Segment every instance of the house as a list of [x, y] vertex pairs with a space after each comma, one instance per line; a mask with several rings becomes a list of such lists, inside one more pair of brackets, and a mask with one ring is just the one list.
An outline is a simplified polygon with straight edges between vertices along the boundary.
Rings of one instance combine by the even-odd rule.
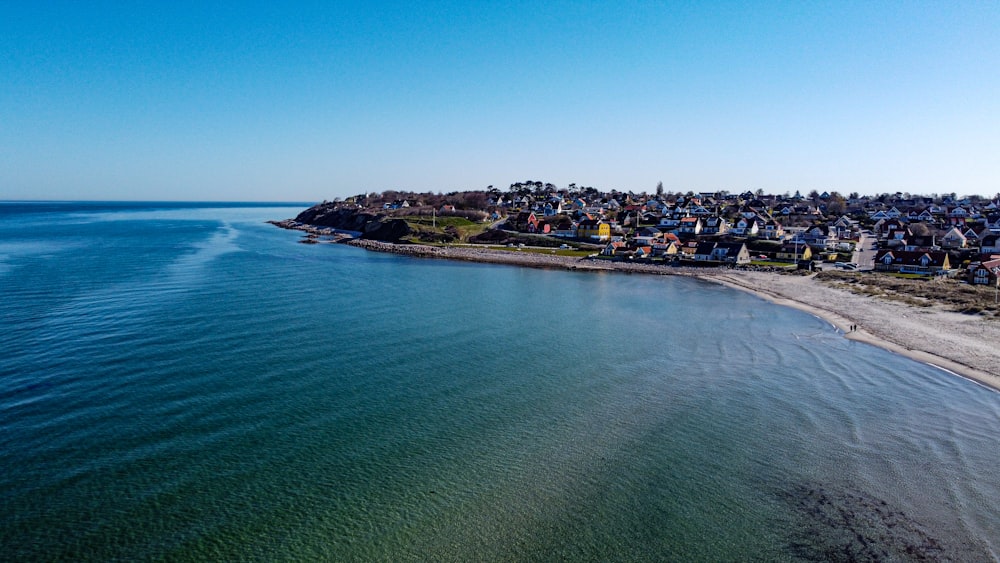
[[1000, 235], [991, 233], [983, 236], [980, 241], [980, 254], [985, 255], [1000, 254]]
[[793, 262], [797, 262], [801, 260], [806, 261], [811, 260], [813, 254], [811, 249], [808, 245], [804, 244], [784, 243], [775, 254], [776, 261]]
[[554, 204], [551, 202], [546, 202], [542, 208], [543, 216], [549, 217], [557, 215], [562, 213], [565, 211], [561, 201], [559, 201]]
[[887, 249], [883, 249], [876, 252], [875, 263], [876, 271], [922, 274], [935, 274], [951, 268], [948, 253], [941, 251], [910, 251]]
[[508, 222], [512, 222], [512, 228], [517, 231], [522, 232], [537, 232], [539, 222], [537, 217], [533, 212], [527, 211], [521, 211], [511, 219], [508, 219]]
[[836, 221], [829, 225], [835, 232], [838, 238], [842, 239], [847, 238], [851, 238], [856, 229], [857, 223], [846, 216], [842, 216]]
[[898, 219], [890, 219], [884, 221], [877, 225], [876, 236], [882, 240], [901, 240], [907, 237], [910, 233], [908, 226]]
[[611, 237], [611, 230], [609, 224], [601, 220], [591, 218], [580, 221], [577, 226], [577, 238], [586, 239], [594, 239], [600, 241], [608, 241]]
[[696, 240], [690, 240], [680, 244], [680, 252], [684, 257], [693, 259], [698, 247], [702, 243]]
[[782, 229], [782, 225], [773, 219], [767, 219], [764, 223], [762, 231], [760, 233], [761, 237], [770, 240], [776, 240], [781, 238], [784, 234], [784, 230]]
[[986, 218], [986, 227], [991, 231], [996, 232], [1000, 232], [1000, 213], [995, 215], [991, 215]]
[[[936, 235], [914, 235], [901, 241], [903, 244], [901, 250], [908, 251], [929, 251], [931, 250], [938, 251], [942, 249], [937, 245]], [[897, 245], [895, 248], [900, 249]]]
[[657, 225], [659, 227], [662, 229], [673, 231], [678, 229], [680, 225], [680, 218], [675, 218], [673, 215], [669, 216], [662, 217]]
[[712, 212], [703, 206], [699, 204], [692, 204], [688, 206], [688, 213], [695, 216], [704, 217], [712, 215]]
[[834, 248], [839, 240], [834, 229], [824, 224], [819, 225], [815, 225], [807, 229], [802, 235], [802, 239], [808, 244], [820, 248], [827, 249]]
[[967, 239], [963, 233], [956, 227], [952, 227], [945, 235], [941, 237], [941, 246], [944, 248], [954, 249], [965, 248], [967, 245]]
[[564, 217], [556, 225], [554, 231], [554, 236], [568, 238], [576, 238], [577, 227], [576, 223], [569, 219]]
[[745, 243], [741, 242], [720, 242], [716, 244], [715, 255], [718, 260], [728, 263], [737, 264], [749, 264], [751, 261], [749, 251]]
[[708, 261], [712, 260], [713, 253], [716, 243], [711, 241], [702, 241], [697, 243], [691, 257], [697, 261]]
[[609, 242], [601, 252], [601, 255], [608, 256], [614, 256], [618, 251], [626, 249], [627, 247], [625, 243], [621, 241], [613, 241]]
[[950, 225], [964, 226], [970, 217], [970, 212], [963, 207], [959, 206], [952, 209], [946, 214], [947, 219]]
[[693, 258], [697, 261], [714, 261], [735, 264], [749, 264], [751, 261], [749, 253], [745, 243], [741, 242], [719, 242], [703, 241], [698, 243], [693, 255]]
[[681, 245], [679, 241], [671, 240], [664, 240], [660, 241], [654, 241], [651, 245], [653, 253], [663, 256], [675, 255], [681, 252]]
[[635, 243], [639, 245], [649, 245], [656, 240], [662, 240], [663, 234], [659, 229], [649, 227], [641, 229], [635, 237]]
[[759, 224], [756, 217], [748, 218], [744, 216], [738, 220], [730, 231], [732, 235], [748, 237], [756, 237], [759, 231]]
[[968, 272], [968, 283], [976, 285], [997, 285], [1000, 277], [1000, 259], [993, 259], [982, 262], [975, 262], [969, 265]]
[[729, 230], [729, 225], [727, 221], [720, 217], [716, 217], [709, 217], [704, 220], [704, 225], [700, 234], [707, 235], [726, 234]]
[[676, 232], [691, 235], [698, 235], [702, 233], [703, 224], [700, 217], [686, 217], [682, 219]]

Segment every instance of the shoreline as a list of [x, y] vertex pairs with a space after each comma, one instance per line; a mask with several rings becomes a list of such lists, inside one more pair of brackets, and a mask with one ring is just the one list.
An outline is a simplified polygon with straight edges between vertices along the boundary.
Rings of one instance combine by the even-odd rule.
[[[1000, 393], [1000, 350], [993, 350], [987, 342], [1000, 342], [1000, 324], [967, 315], [937, 309], [925, 311], [909, 306], [859, 295], [818, 282], [809, 276], [709, 268], [683, 267], [603, 261], [530, 252], [523, 252], [471, 247], [442, 247], [391, 243], [362, 239], [335, 241], [367, 250], [417, 257], [575, 271], [637, 273], [651, 275], [673, 275], [695, 278], [749, 293], [777, 305], [794, 308], [828, 321], [848, 339], [875, 346], [937, 368]], [[932, 342], [949, 347], [967, 360], [962, 362], [930, 350], [927, 344]], [[983, 334], [984, 329], [997, 338], [991, 339]], [[982, 346], [968, 340], [969, 335], [977, 339]], [[970, 324], [979, 322], [978, 326], [969, 328]], [[859, 327], [851, 332], [850, 325]], [[295, 229], [310, 232], [305, 227]]]
[[[871, 345], [934, 367], [951, 374], [976, 383], [1000, 393], [1000, 374], [994, 373], [965, 364], [931, 351], [920, 349], [897, 342], [859, 327], [855, 331], [850, 331], [850, 325], [858, 326], [857, 322], [839, 313], [831, 311], [788, 295], [748, 285], [732, 278], [736, 274], [702, 278], [716, 282], [731, 288], [750, 293], [774, 304], [793, 308], [809, 313], [834, 325], [847, 339]], [[816, 281], [808, 281], [818, 287], [823, 287], [823, 291], [847, 293], [842, 290], [820, 285]], [[977, 320], [970, 317], [971, 322]]]

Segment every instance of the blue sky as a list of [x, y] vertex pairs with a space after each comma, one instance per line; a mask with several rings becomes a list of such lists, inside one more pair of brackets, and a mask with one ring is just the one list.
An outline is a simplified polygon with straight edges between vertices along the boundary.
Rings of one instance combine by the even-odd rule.
[[85, 199], [313, 201], [388, 189], [445, 192], [530, 180], [649, 192], [661, 181], [670, 190], [894, 192], [995, 195], [1000, 186], [1000, 2], [582, 2], [555, 0], [547, 2], [395, 2], [239, 3], [212, 6], [180, 2], [120, 3], [1, 2], [0, 12], [0, 199]]

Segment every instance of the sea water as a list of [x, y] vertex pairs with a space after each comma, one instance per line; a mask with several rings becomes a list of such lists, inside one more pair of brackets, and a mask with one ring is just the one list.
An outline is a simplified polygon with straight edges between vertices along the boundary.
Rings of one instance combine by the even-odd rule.
[[330, 244], [298, 245], [300, 234], [263, 223], [296, 215], [305, 205], [193, 204], [4, 203], [0, 205], [0, 546], [5, 560], [197, 559], [202, 560], [709, 560], [996, 559], [1000, 546], [1000, 394], [929, 366], [845, 338], [826, 321], [714, 284], [686, 278], [538, 270], [399, 257]]

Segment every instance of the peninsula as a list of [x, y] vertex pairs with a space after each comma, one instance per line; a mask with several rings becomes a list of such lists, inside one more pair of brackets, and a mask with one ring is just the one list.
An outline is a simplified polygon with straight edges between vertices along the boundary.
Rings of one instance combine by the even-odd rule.
[[997, 303], [997, 277], [1000, 273], [1000, 198], [917, 197], [906, 194], [884, 194], [875, 198], [833, 193], [775, 196], [758, 193], [665, 193], [660, 186], [655, 194], [604, 192], [572, 185], [564, 190], [539, 182], [514, 183], [506, 193], [496, 189], [443, 195], [384, 192], [317, 204], [292, 219], [272, 222], [280, 227], [304, 231], [303, 242], [341, 242], [369, 250], [421, 257], [585, 271], [690, 276], [744, 290], [781, 305], [796, 307], [828, 320], [849, 338], [880, 346], [1000, 391], [1000, 307]]

